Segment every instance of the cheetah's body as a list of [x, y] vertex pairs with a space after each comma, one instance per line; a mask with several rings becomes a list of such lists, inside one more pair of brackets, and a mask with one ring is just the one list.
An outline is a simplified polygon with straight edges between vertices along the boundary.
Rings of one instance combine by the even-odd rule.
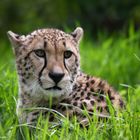
[[99, 111], [99, 116], [104, 116], [109, 114], [107, 100], [107, 96], [115, 109], [123, 107], [123, 102], [119, 94], [111, 87], [104, 81], [101, 80], [101, 79], [89, 76], [80, 72], [80, 59], [79, 50], [78, 46], [83, 34], [83, 30], [81, 28], [77, 28], [73, 33], [69, 34], [59, 30], [55, 29], [45, 29], [37, 30], [26, 36], [20, 36], [10, 31], [8, 33], [11, 42], [13, 46], [16, 58], [17, 69], [19, 77], [19, 96], [17, 110], [20, 122], [26, 122], [31, 123], [35, 119], [39, 112], [45, 112], [41, 110], [37, 111], [26, 111], [27, 108], [44, 107], [49, 108], [50, 98], [52, 101], [52, 109], [56, 110], [66, 116], [68, 115], [70, 117], [76, 115], [80, 122], [86, 118], [82, 117], [82, 110], [86, 108], [89, 113], [93, 114], [95, 106], [98, 113]]

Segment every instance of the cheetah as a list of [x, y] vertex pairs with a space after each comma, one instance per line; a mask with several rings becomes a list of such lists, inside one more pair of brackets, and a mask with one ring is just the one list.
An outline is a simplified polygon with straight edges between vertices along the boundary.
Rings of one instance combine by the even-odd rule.
[[[81, 27], [77, 27], [72, 33], [67, 33], [58, 29], [49, 28], [36, 30], [27, 35], [20, 35], [16, 34], [11, 31], [8, 31], [8, 36], [12, 45], [16, 60], [16, 66], [18, 75], [19, 85], [19, 90], [17, 108], [17, 113], [20, 123], [34, 123], [38, 117], [40, 113], [45, 114], [46, 117], [49, 111], [42, 108], [50, 109], [70, 118], [76, 115], [78, 122], [88, 124], [88, 118], [83, 114], [83, 110], [86, 109], [89, 115], [93, 115], [95, 111], [99, 118], [105, 118], [110, 115], [108, 101], [109, 100], [112, 106], [116, 111], [124, 107], [124, 103], [121, 97], [107, 82], [96, 77], [90, 76], [81, 72], [80, 65], [80, 57], [79, 48], [80, 42], [83, 36], [83, 30]], [[55, 117], [50, 115], [50, 119], [52, 122]], [[38, 110], [27, 110], [32, 108], [38, 108]], [[49, 105], [51, 100], [51, 106]]]

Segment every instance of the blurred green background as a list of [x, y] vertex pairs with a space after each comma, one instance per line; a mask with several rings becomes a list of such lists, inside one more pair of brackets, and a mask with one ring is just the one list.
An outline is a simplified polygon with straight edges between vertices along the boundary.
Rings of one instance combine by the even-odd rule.
[[140, 1], [138, 0], [97, 0], [70, 0], [72, 1], [66, 0], [33, 0], [35, 1], [29, 0], [0, 0], [0, 25], [1, 33], [0, 31], [1, 38], [5, 37], [5, 32], [8, 30], [12, 30], [18, 32], [28, 32], [33, 30], [37, 28], [48, 27], [52, 27], [63, 28], [65, 27], [74, 28], [75, 26], [80, 24], [84, 29], [92, 34], [96, 34], [97, 30], [103, 30], [113, 32], [117, 30], [123, 30], [121, 29], [127, 30], [130, 21], [134, 22], [136, 26], [134, 27], [138, 28], [140, 24]]
[[83, 70], [90, 74], [101, 77], [107, 80], [118, 89], [121, 87], [120, 84], [124, 84], [134, 86], [139, 84], [140, 74], [139, 70], [140, 66], [139, 58], [140, 56], [140, 34], [139, 30], [140, 24], [140, 1], [138, 0], [99, 0], [98, 1], [92, 0], [70, 0], [72, 1], [64, 0], [9, 0], [0, 0], [0, 49], [0, 63], [3, 67], [3, 65], [7, 66], [14, 70], [14, 59], [11, 47], [6, 34], [7, 31], [10, 30], [20, 34], [26, 34], [36, 29], [49, 27], [58, 28], [63, 30], [69, 32], [73, 31], [76, 26], [82, 26], [84, 30], [85, 34], [81, 46], [82, 63], [81, 65]]

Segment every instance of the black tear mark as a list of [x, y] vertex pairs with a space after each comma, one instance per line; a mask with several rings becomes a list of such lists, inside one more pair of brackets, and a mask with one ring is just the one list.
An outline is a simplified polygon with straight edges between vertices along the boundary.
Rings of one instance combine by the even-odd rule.
[[[40, 72], [39, 73], [38, 81], [39, 81], [40, 86], [42, 86], [42, 83], [40, 78], [42, 75], [42, 73], [44, 69], [47, 65], [47, 57], [45, 55], [44, 60], [44, 65]], [[48, 42], [44, 41], [44, 49], [47, 47], [47, 43]]]
[[69, 71], [67, 67], [65, 62], [65, 58], [63, 58], [64, 67], [65, 67], [67, 71]]

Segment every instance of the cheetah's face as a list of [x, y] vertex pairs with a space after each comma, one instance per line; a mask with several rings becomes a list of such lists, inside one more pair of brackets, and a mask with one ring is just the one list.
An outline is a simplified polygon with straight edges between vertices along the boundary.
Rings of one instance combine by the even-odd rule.
[[24, 90], [29, 92], [33, 96], [41, 97], [39, 96], [46, 97], [50, 96], [55, 97], [65, 96], [67, 95], [72, 91], [72, 87], [74, 83], [75, 78], [79, 69], [79, 57], [78, 46], [80, 41], [83, 34], [83, 30], [81, 28], [77, 28], [72, 34], [68, 34], [62, 31], [55, 29], [43, 29], [32, 32], [30, 35], [24, 36], [20, 36], [10, 31], [8, 33], [11, 42], [13, 46], [16, 57], [17, 69], [19, 75], [20, 85], [25, 88]]

